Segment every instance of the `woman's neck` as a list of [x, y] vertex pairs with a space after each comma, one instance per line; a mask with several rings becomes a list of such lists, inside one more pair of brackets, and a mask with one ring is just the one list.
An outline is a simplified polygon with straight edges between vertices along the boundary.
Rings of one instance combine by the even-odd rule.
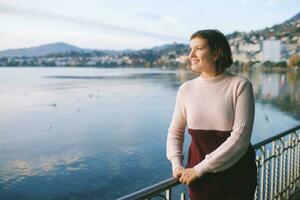
[[221, 74], [222, 74], [222, 72], [218, 72], [214, 70], [211, 71], [203, 72], [201, 72], [201, 75], [204, 80], [205, 79], [211, 79]]

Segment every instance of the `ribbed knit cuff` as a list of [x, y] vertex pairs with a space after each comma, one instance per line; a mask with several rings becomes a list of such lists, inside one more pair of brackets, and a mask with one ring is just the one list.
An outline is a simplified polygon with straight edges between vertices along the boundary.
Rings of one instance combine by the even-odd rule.
[[198, 177], [200, 177], [209, 172], [213, 172], [213, 170], [207, 162], [206, 163], [204, 159], [203, 161], [198, 164], [192, 168], [195, 170], [195, 171]]
[[176, 157], [171, 160], [172, 166], [172, 170], [173, 172], [176, 168], [181, 167], [182, 167], [182, 159], [180, 157]]

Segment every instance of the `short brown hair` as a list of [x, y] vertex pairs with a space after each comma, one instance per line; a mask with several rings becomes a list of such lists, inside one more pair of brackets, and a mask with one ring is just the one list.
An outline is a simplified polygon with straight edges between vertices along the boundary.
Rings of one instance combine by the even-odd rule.
[[222, 72], [227, 68], [229, 68], [232, 64], [233, 63], [231, 50], [228, 41], [224, 35], [223, 33], [222, 33], [218, 30], [202, 30], [195, 32], [190, 38], [190, 40], [199, 37], [207, 40], [208, 44], [209, 47], [213, 54], [217, 55], [217, 59], [215, 63], [216, 69], [217, 71]]

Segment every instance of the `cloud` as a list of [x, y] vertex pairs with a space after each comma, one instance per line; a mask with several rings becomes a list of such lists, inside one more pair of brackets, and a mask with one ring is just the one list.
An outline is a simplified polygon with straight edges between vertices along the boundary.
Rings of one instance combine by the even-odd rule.
[[[11, 14], [24, 16], [44, 18], [48, 19], [61, 21], [69, 23], [73, 23], [78, 24], [84, 26], [89, 26], [93, 27], [112, 31], [116, 32], [120, 32], [133, 34], [146, 37], [154, 38], [159, 40], [168, 41], [175, 41], [182, 42], [186, 40], [187, 39], [180, 37], [171, 35], [155, 34], [157, 33], [148, 32], [132, 28], [115, 25], [97, 21], [93, 21], [93, 20], [75, 17], [70, 16], [66, 16], [48, 12], [43, 11], [34, 9], [26, 9], [14, 6], [12, 6], [0, 4], [0, 12]], [[149, 18], [154, 18], [157, 16], [153, 15], [152, 16], [148, 15]], [[171, 20], [167, 18], [169, 21]]]
[[255, 0], [242, 0], [242, 3], [245, 4], [255, 4], [259, 3], [264, 4], [268, 6], [272, 6], [280, 1], [278, 0], [261, 0], [263, 1]]
[[155, 14], [151, 13], [138, 12], [135, 14], [138, 18], [139, 17], [149, 20], [155, 21], [159, 21], [163, 18], [161, 17], [163, 16]]
[[16, 5], [16, 1], [14, 0], [0, 0], [0, 6], [1, 4], [4, 5]]
[[180, 27], [182, 26], [177, 20], [171, 17], [166, 17], [168, 16], [162, 18], [163, 20], [173, 24]]
[[278, 2], [278, 0], [267, 0], [266, 4], [267, 2], [267, 5], [272, 6]]
[[242, 3], [247, 4], [251, 3], [255, 3], [259, 1], [257, 0], [242, 0]]
[[167, 22], [173, 25], [175, 25], [181, 27], [182, 25], [175, 19], [173, 17], [160, 15], [151, 13], [137, 12], [135, 15], [140, 18], [143, 18], [147, 20], [157, 21], [158, 22], [162, 21], [163, 22]]

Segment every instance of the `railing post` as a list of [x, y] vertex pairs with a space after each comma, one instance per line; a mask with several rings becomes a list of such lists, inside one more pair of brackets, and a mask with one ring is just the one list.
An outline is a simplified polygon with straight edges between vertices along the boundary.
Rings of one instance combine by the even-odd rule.
[[291, 180], [291, 176], [290, 178], [291, 174], [290, 175], [291, 171], [291, 147], [292, 149], [291, 142], [291, 135], [289, 135], [288, 138], [288, 147], [287, 158], [288, 156], [287, 165], [287, 186], [288, 188], [287, 193], [287, 197], [289, 197], [290, 193], [290, 188]]
[[186, 199], [185, 194], [186, 193], [181, 193], [181, 197], [180, 200], [185, 200]]
[[279, 166], [280, 164], [279, 171], [279, 195], [281, 195], [283, 186], [283, 165], [284, 145], [283, 141], [280, 139], [282, 146], [282, 148], [280, 148], [280, 157]]
[[282, 180], [283, 184], [282, 191], [283, 192], [283, 196], [286, 197], [286, 192], [287, 180], [286, 182], [287, 177], [286, 173], [287, 169], [286, 170], [287, 166], [287, 153], [286, 151], [287, 147], [287, 143], [285, 140], [284, 144], [283, 157], [283, 163], [282, 172], [283, 182]]
[[264, 163], [265, 151], [264, 151], [265, 149], [263, 145], [260, 149], [261, 149], [260, 161], [261, 167], [260, 182], [260, 200], [263, 200], [264, 198], [264, 185], [265, 187], [264, 180], [264, 175], [265, 167]]
[[[258, 199], [258, 195], [259, 185], [260, 187], [259, 182], [259, 178], [258, 176], [258, 181], [257, 186], [255, 192], [255, 198], [253, 199], [257, 200]], [[256, 162], [255, 160], [257, 167], [257, 174], [259, 171], [260, 164], [259, 160], [259, 156], [257, 155], [256, 155]]]
[[292, 147], [293, 145], [292, 152], [292, 156], [291, 167], [291, 171], [292, 187], [292, 191], [290, 192], [294, 193], [296, 188], [296, 171], [297, 155], [297, 148], [296, 150], [297, 145], [296, 140], [293, 136], [292, 141]]
[[[267, 160], [265, 163], [265, 171], [266, 169], [265, 176], [265, 190], [264, 199], [268, 199], [269, 193], [269, 160]], [[269, 159], [270, 155], [270, 153], [269, 149], [267, 149], [266, 154], [266, 158]]]
[[171, 198], [172, 193], [171, 188], [167, 190], [166, 191], [166, 198], [167, 200], [171, 200], [172, 196]]
[[299, 172], [300, 168], [299, 170], [300, 166], [300, 137], [298, 138], [297, 136], [297, 140], [295, 149], [296, 153], [295, 162], [295, 180], [300, 176]]
[[[272, 172], [271, 170], [272, 174], [271, 172], [271, 178], [270, 183], [271, 181], [270, 188], [270, 199], [273, 199], [274, 198], [273, 194], [274, 196], [273, 192], [274, 194], [274, 186], [275, 176], [274, 178], [275, 174], [275, 162], [276, 156], [275, 158], [273, 157], [271, 164], [271, 168]], [[275, 153], [275, 147], [276, 145], [274, 140], [272, 143], [272, 156], [273, 156], [277, 155]]]

